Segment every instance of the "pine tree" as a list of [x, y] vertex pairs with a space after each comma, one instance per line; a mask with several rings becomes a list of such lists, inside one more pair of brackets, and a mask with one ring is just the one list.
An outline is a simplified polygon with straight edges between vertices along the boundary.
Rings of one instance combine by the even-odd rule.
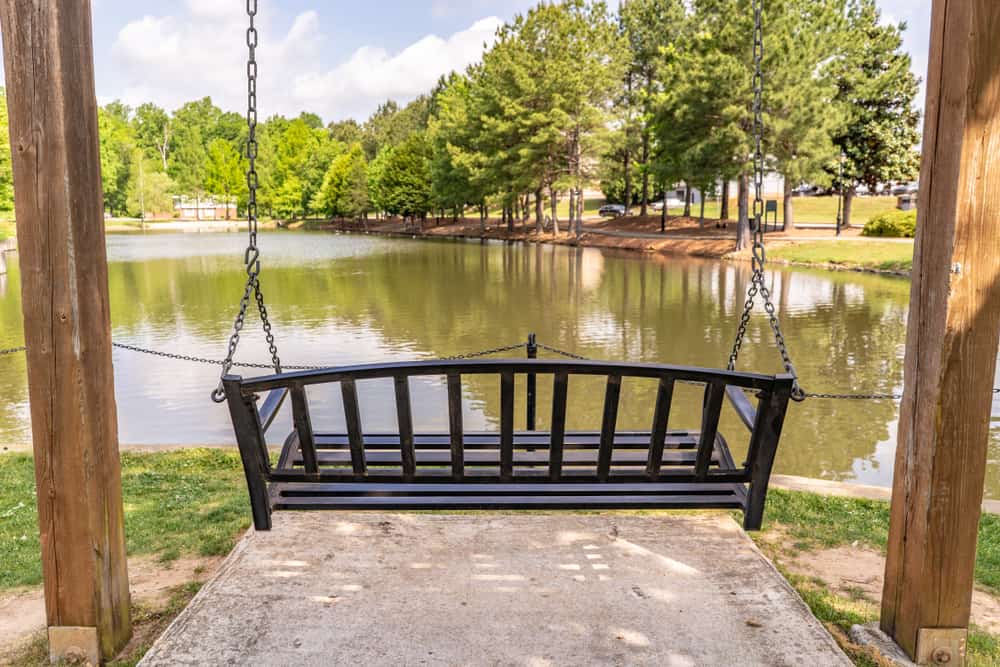
[[843, 122], [833, 101], [836, 91], [835, 82], [826, 64], [838, 55], [844, 41], [843, 0], [772, 0], [767, 3], [765, 43], [765, 92], [764, 101], [766, 128], [765, 149], [775, 168], [784, 178], [784, 230], [794, 228], [792, 189], [803, 181], [825, 181], [824, 167], [836, 158], [837, 151], [831, 140], [831, 134]]
[[883, 25], [875, 0], [852, 0], [848, 12], [849, 27], [843, 57], [833, 65], [837, 88], [835, 100], [846, 119], [840, 130], [834, 134], [833, 141], [844, 156], [844, 220], [849, 226], [851, 217], [851, 205], [858, 184], [865, 184], [872, 193], [882, 184], [915, 179], [919, 171], [919, 156], [914, 149], [918, 142], [919, 113], [913, 108], [918, 89], [918, 80], [911, 70], [911, 57], [902, 50], [902, 34], [906, 24]]

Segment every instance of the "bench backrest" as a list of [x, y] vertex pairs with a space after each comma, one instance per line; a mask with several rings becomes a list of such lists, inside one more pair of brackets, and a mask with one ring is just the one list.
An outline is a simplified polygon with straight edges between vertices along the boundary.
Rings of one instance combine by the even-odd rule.
[[[573, 475], [573, 481], [750, 481], [757, 465], [765, 466], [769, 475], [790, 394], [793, 378], [663, 365], [561, 360], [464, 360], [382, 364], [329, 369], [248, 379], [231, 376], [224, 381], [242, 455], [253, 458], [271, 479], [283, 481], [343, 481], [346, 475], [358, 482], [377, 476], [382, 481], [393, 476], [392, 470], [368, 462], [357, 387], [359, 381], [386, 378], [393, 379], [398, 432], [398, 479], [403, 482], [417, 481], [426, 473], [441, 479], [442, 465], [449, 466], [452, 481], [466, 479], [467, 432], [463, 424], [462, 378], [474, 375], [500, 376], [500, 405], [498, 482], [510, 482], [524, 469], [515, 463], [515, 376], [526, 375], [533, 381], [538, 376], [552, 376], [551, 428], [547, 435], [547, 468], [541, 476], [536, 469], [531, 481], [564, 479], [568, 384], [573, 376], [596, 376], [605, 378], [604, 405], [596, 465], [590, 473]], [[645, 467], [626, 471], [612, 467], [623, 378], [649, 378], [659, 381]], [[422, 466], [417, 455], [410, 392], [410, 378], [428, 376], [447, 379], [450, 458]], [[321, 468], [306, 386], [340, 383], [351, 462], [350, 471], [328, 471]], [[693, 383], [705, 387], [700, 429], [697, 433], [697, 454], [689, 469], [662, 469], [664, 440], [677, 383]], [[291, 400], [294, 427], [302, 457], [302, 469], [275, 472], [270, 465], [264, 434], [287, 395]], [[750, 432], [748, 451], [744, 464], [710, 469], [723, 405], [727, 397]], [[756, 395], [756, 407], [746, 394], [748, 390]], [[266, 396], [258, 406], [258, 396]]]

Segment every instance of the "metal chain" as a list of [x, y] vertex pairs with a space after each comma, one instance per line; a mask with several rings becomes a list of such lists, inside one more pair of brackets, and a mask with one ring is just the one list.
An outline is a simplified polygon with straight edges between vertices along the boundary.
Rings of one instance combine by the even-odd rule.
[[445, 357], [441, 360], [450, 361], [478, 358], [515, 350], [527, 347], [527, 343], [516, 344], [494, 348], [472, 353], [468, 353]]
[[[113, 346], [118, 349], [169, 359], [209, 365], [222, 366], [227, 361], [160, 351], [129, 344], [113, 342]], [[830, 400], [901, 400], [903, 395], [895, 393], [821, 393], [805, 392], [805, 399]], [[454, 360], [473, 359], [524, 348], [527, 343], [519, 343], [512, 345], [493, 348], [477, 352], [444, 357], [443, 360]], [[537, 348], [571, 359], [587, 361], [589, 358], [569, 352], [541, 343], [537, 343]], [[241, 368], [270, 370], [274, 365], [263, 363], [251, 363], [231, 362], [231, 368]], [[312, 365], [286, 365], [283, 370], [315, 370], [324, 368], [324, 366]], [[0, 356], [10, 355], [27, 351], [25, 346], [12, 348], [0, 349]], [[994, 395], [1000, 395], [1000, 388], [992, 390]]]
[[763, 0], [753, 0], [754, 28], [753, 58], [754, 62], [753, 89], [753, 125], [752, 134], [754, 145], [753, 161], [754, 195], [751, 225], [753, 234], [752, 263], [753, 274], [734, 344], [729, 358], [728, 369], [735, 371], [757, 295], [761, 296], [778, 349], [785, 369], [794, 379], [791, 398], [798, 402], [804, 401], [807, 395], [800, 385], [797, 371], [792, 361], [769, 289], [765, 281], [766, 253], [764, 242], [764, 228], [763, 224], [764, 208], [763, 191], [765, 172], [765, 159], [763, 147], [764, 130], [763, 89]]
[[229, 342], [226, 358], [222, 362], [222, 370], [219, 385], [212, 394], [213, 401], [220, 403], [226, 401], [222, 380], [234, 366], [234, 358], [245, 322], [251, 298], [255, 299], [272, 361], [270, 366], [278, 375], [283, 371], [260, 284], [261, 261], [258, 246], [258, 215], [257, 192], [259, 180], [255, 165], [258, 154], [257, 127], [258, 122], [257, 101], [257, 81], [258, 67], [255, 54], [260, 39], [254, 22], [259, 8], [257, 0], [247, 0], [247, 12], [249, 19], [249, 26], [246, 33], [246, 41], [248, 50], [247, 73], [248, 108], [246, 117], [248, 130], [247, 150], [248, 166], [246, 177], [248, 189], [247, 217], [248, 221], [248, 244], [244, 256], [247, 279]]
[[587, 357], [582, 356], [555, 348], [542, 343], [537, 343], [537, 347], [539, 348], [564, 357], [576, 360], [589, 361]]

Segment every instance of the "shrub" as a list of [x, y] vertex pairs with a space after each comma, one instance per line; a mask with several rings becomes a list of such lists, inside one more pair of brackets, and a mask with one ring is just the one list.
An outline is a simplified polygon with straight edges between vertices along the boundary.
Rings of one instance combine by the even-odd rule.
[[867, 222], [861, 235], [869, 237], [885, 237], [914, 238], [917, 222], [917, 210], [909, 211], [894, 211], [876, 215]]

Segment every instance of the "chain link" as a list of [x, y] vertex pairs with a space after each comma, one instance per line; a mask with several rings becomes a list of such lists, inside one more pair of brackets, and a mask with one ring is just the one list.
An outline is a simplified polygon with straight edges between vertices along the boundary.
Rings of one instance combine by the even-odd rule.
[[247, 113], [246, 118], [248, 131], [247, 148], [248, 169], [246, 175], [248, 190], [247, 218], [248, 222], [248, 244], [244, 256], [247, 279], [228, 345], [226, 358], [221, 362], [222, 370], [219, 385], [212, 394], [213, 401], [220, 403], [226, 401], [222, 380], [235, 365], [234, 360], [252, 297], [255, 300], [271, 358], [270, 368], [279, 375], [283, 370], [260, 284], [261, 263], [258, 242], [258, 211], [257, 192], [259, 181], [256, 165], [259, 147], [257, 139], [257, 83], [258, 67], [256, 58], [259, 36], [255, 23], [258, 7], [258, 0], [247, 0], [247, 12], [249, 19], [249, 26], [246, 33], [246, 42], [248, 50], [247, 73]]
[[478, 358], [520, 349], [527, 347], [527, 343], [519, 343], [511, 345], [493, 348], [476, 352], [456, 355], [445, 357], [441, 359], [447, 361], [452, 361]]
[[4, 356], [18, 353], [26, 351], [26, 347], [22, 346], [18, 347], [5, 349], [0, 349], [0, 356]]
[[765, 172], [765, 158], [763, 146], [764, 131], [763, 88], [763, 0], [753, 0], [754, 30], [753, 58], [754, 62], [753, 87], [753, 178], [754, 196], [751, 225], [753, 235], [752, 260], [752, 277], [728, 365], [728, 370], [735, 371], [757, 296], [760, 295], [786, 372], [794, 378], [791, 398], [798, 402], [804, 401], [807, 395], [800, 385], [797, 371], [792, 361], [770, 292], [765, 280], [766, 254], [764, 242], [764, 208], [763, 191]]
[[552, 347], [542, 343], [537, 343], [537, 347], [539, 348], [558, 355], [575, 360], [587, 361], [590, 360], [586, 357]]

